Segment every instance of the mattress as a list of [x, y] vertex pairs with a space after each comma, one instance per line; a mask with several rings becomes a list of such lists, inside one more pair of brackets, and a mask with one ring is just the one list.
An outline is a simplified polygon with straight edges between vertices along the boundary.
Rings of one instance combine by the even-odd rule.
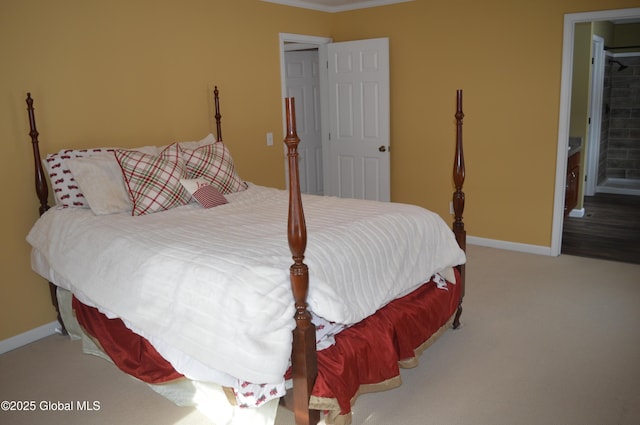
[[[42, 276], [71, 291], [85, 304], [95, 307], [109, 317], [120, 317], [132, 330], [153, 343], [175, 350], [207, 368], [219, 371], [230, 378], [258, 383], [280, 383], [288, 366], [294, 310], [289, 280], [289, 267], [292, 262], [286, 238], [288, 192], [250, 184], [248, 190], [228, 195], [229, 203], [208, 210], [192, 204], [159, 213], [138, 217], [122, 214], [95, 216], [90, 210], [77, 208], [51, 209], [38, 220], [27, 237], [40, 259], [33, 262], [34, 268]], [[357, 323], [394, 299], [407, 294], [438, 272], [446, 273], [453, 266], [464, 263], [465, 258], [448, 227], [437, 214], [412, 205], [304, 195], [303, 200], [307, 225], [308, 241], [305, 261], [310, 271], [309, 305], [313, 313], [326, 320], [347, 325]]]

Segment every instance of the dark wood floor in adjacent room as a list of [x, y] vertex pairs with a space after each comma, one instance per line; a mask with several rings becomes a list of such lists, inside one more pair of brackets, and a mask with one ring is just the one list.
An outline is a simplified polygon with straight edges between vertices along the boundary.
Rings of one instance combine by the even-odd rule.
[[640, 196], [598, 193], [594, 196], [584, 198], [585, 217], [579, 218], [567, 217], [564, 222], [561, 252], [564, 254], [626, 262], [640, 264]]

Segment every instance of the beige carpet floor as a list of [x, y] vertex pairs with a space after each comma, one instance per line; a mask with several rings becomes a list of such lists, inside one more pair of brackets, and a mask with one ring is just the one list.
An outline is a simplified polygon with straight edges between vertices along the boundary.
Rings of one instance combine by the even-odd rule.
[[[448, 332], [422, 355], [420, 366], [402, 373], [403, 385], [391, 391], [361, 396], [354, 407], [354, 425], [540, 425], [640, 425], [640, 265], [566, 256], [548, 257], [473, 246], [468, 248], [467, 292], [461, 329]], [[72, 411], [0, 412], [0, 424], [134, 424], [183, 425], [208, 424], [203, 415], [191, 408], [177, 407], [141, 383], [126, 376], [105, 360], [81, 353], [80, 344], [59, 336], [52, 336], [0, 356], [0, 400], [63, 402], [99, 401], [100, 411]], [[293, 424], [292, 414], [279, 410], [277, 425]]]

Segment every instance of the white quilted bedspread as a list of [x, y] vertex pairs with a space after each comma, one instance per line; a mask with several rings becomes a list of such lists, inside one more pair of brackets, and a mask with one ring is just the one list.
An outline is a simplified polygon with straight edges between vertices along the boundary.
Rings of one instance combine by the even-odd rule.
[[[294, 309], [288, 270], [292, 262], [287, 240], [288, 192], [254, 185], [245, 191], [227, 196], [230, 203], [207, 210], [194, 204], [140, 217], [123, 214], [96, 217], [89, 209], [51, 209], [38, 220], [27, 237], [28, 242], [42, 254], [65, 286], [84, 302], [97, 307], [106, 314], [122, 318], [144, 337], [172, 346], [206, 365], [243, 380], [259, 383], [281, 383], [290, 356]], [[309, 304], [314, 313], [328, 320], [348, 324], [358, 322], [398, 296], [409, 292], [438, 272], [466, 261], [450, 229], [438, 215], [416, 206], [305, 195], [304, 201], [308, 238], [305, 262], [310, 270]]]

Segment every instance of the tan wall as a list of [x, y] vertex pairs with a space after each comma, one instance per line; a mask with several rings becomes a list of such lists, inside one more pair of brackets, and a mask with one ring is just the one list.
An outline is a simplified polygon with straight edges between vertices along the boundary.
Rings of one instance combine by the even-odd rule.
[[166, 1], [118, 0], [36, 1], [4, 0], [0, 6], [0, 134], [5, 154], [1, 160], [1, 179], [5, 184], [1, 213], [0, 341], [54, 320], [54, 311], [50, 304], [46, 282], [30, 270], [29, 255], [30, 249], [24, 238], [37, 216], [25, 93], [30, 90], [34, 98], [43, 154], [67, 147], [118, 145], [129, 147], [199, 139], [211, 131], [209, 90], [216, 84], [220, 87], [223, 112], [223, 133], [243, 178], [266, 185], [284, 187], [283, 152], [281, 145], [267, 148], [264, 135], [269, 131], [282, 141], [279, 41], [279, 32], [329, 36], [331, 14], [274, 5], [254, 0], [204, 0]]
[[466, 119], [464, 127], [467, 168], [465, 221], [470, 235], [481, 237], [544, 246], [551, 245], [560, 94], [563, 24], [564, 14], [638, 6], [636, 1], [579, 0], [514, 2], [507, 0], [469, 1], [415, 1], [391, 7], [339, 14], [334, 22], [332, 34], [336, 40], [382, 36], [390, 36], [392, 136], [392, 199], [423, 204], [444, 216], [448, 216], [448, 200], [451, 192], [449, 156], [452, 151], [454, 93], [457, 88], [464, 89]]
[[631, 24], [617, 25], [615, 26], [612, 45], [615, 47], [626, 46], [636, 46], [628, 49], [619, 49], [615, 50], [616, 53], [629, 52], [636, 52], [640, 51], [640, 23], [629, 23]]
[[614, 28], [620, 26], [618, 25], [614, 26], [611, 22], [607, 21], [600, 22], [593, 22], [593, 34], [597, 35], [603, 38], [605, 46], [610, 46], [614, 44]]
[[308, 11], [252, 0], [125, 1], [65, 0], [60, 2], [5, 0], [0, 7], [0, 138], [5, 148], [1, 170], [5, 191], [2, 211], [0, 341], [55, 319], [44, 281], [29, 270], [29, 247], [24, 238], [37, 216], [24, 98], [26, 90], [34, 94], [44, 152], [70, 147], [111, 145], [136, 146], [199, 138], [210, 130], [208, 90], [216, 83], [221, 88], [225, 137], [243, 178], [265, 185], [284, 187], [282, 149], [265, 145], [266, 131], [282, 137], [278, 36], [280, 32], [332, 37], [337, 40], [390, 37], [392, 98], [392, 199], [425, 205], [448, 218], [448, 204], [452, 191], [451, 176], [454, 130], [455, 89], [465, 89], [465, 134], [468, 171], [466, 220], [471, 236], [550, 246], [559, 105], [563, 14], [567, 13], [635, 6], [636, 0], [540, 0], [529, 4], [500, 0], [479, 3], [475, 0], [445, 1], [419, 0], [392, 6], [335, 14]]

